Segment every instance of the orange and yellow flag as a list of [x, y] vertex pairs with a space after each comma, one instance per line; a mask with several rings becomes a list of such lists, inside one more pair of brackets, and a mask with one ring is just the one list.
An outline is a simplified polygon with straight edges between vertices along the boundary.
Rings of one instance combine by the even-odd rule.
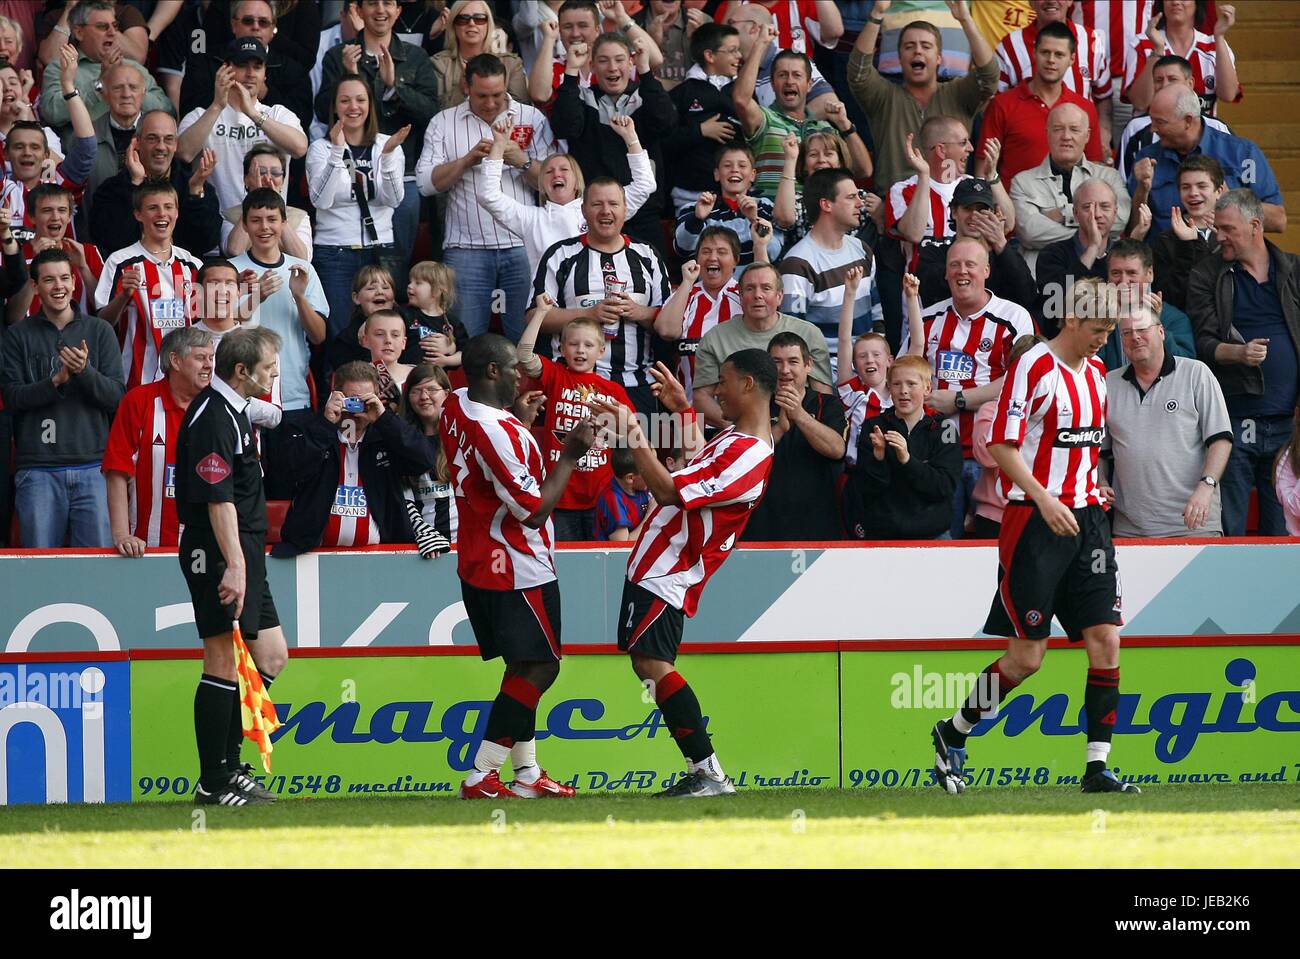
[[233, 627], [233, 639], [240, 700], [243, 736], [257, 744], [266, 773], [271, 773], [271, 753], [273, 749], [270, 735], [282, 725], [278, 718], [275, 707], [265, 690], [261, 676], [243, 638], [237, 620]]

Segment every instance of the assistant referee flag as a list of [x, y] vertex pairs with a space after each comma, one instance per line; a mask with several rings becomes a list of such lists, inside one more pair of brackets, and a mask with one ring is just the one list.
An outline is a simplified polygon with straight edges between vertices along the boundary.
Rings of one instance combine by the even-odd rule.
[[261, 676], [243, 638], [239, 623], [234, 621], [232, 634], [235, 654], [243, 735], [257, 744], [265, 771], [269, 774], [271, 770], [271, 754], [273, 747], [270, 737], [281, 725], [274, 705], [266, 693]]

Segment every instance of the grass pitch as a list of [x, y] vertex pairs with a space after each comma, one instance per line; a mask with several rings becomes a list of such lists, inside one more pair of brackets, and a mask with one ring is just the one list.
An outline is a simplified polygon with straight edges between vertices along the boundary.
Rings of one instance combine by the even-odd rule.
[[754, 790], [710, 800], [668, 800], [637, 796], [470, 803], [440, 798], [282, 800], [270, 807], [233, 810], [174, 803], [8, 807], [0, 817], [0, 861], [12, 867], [184, 867], [245, 865], [249, 848], [279, 867], [697, 866], [840, 867], [1293, 867], [1300, 862], [1300, 786], [1264, 783], [1154, 788], [1139, 796], [1081, 794], [1069, 789], [978, 789], [953, 798], [934, 790]]

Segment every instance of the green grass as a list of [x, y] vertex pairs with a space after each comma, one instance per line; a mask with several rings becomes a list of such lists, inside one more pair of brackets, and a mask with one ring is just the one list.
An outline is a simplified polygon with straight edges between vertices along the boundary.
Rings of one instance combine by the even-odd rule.
[[275, 806], [240, 810], [205, 808], [205, 829], [196, 829], [194, 808], [184, 803], [9, 807], [0, 816], [0, 861], [10, 866], [71, 867], [232, 866], [246, 864], [249, 854], [278, 867], [487, 866], [1040, 866], [1263, 867], [1292, 865], [1300, 860], [1300, 787], [1263, 783], [1222, 786], [1160, 787], [1138, 796], [1086, 796], [1069, 789], [982, 789], [952, 798], [932, 790], [756, 790], [712, 800], [664, 800], [647, 797], [583, 797], [570, 801], [460, 802], [443, 798], [281, 800]]

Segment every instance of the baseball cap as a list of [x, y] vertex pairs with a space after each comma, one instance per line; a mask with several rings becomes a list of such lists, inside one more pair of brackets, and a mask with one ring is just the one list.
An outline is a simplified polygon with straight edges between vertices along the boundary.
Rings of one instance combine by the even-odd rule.
[[960, 181], [953, 192], [952, 205], [957, 206], [967, 206], [981, 204], [992, 209], [995, 206], [990, 184], [983, 179], [971, 177]]
[[267, 61], [268, 56], [266, 47], [261, 41], [254, 37], [245, 37], [233, 40], [228, 46], [225, 60], [229, 63], [240, 64], [253, 60]]

